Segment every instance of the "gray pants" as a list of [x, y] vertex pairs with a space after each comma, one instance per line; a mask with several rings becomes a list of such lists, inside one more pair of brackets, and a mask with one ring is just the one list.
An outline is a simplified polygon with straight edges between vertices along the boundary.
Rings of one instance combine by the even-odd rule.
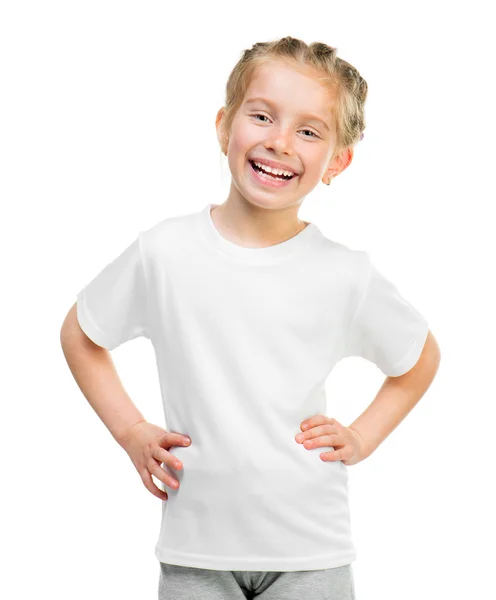
[[262, 600], [356, 600], [354, 588], [352, 564], [322, 570], [304, 571], [223, 571], [181, 566], [160, 562], [160, 570], [158, 600], [243, 600], [256, 598]]

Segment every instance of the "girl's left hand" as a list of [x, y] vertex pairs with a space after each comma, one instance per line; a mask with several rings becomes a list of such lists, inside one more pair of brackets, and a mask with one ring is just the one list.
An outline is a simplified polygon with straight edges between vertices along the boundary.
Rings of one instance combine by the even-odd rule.
[[350, 466], [362, 461], [366, 456], [363, 438], [360, 435], [355, 429], [341, 425], [336, 419], [327, 417], [326, 415], [316, 415], [301, 423], [302, 433], [295, 435], [295, 440], [299, 443], [303, 443], [304, 447], [308, 449], [323, 446], [331, 446], [336, 449], [319, 454], [322, 461], [330, 461], [341, 460], [345, 465]]

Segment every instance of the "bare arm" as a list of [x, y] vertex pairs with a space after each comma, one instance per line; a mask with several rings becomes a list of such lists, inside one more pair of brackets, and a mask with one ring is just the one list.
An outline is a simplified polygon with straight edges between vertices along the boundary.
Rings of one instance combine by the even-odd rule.
[[370, 455], [399, 424], [413, 408], [425, 393], [429, 387], [437, 372], [440, 361], [440, 349], [432, 333], [429, 331], [422, 353], [416, 365], [409, 372], [397, 377], [387, 377], [373, 401], [367, 408], [349, 427], [357, 432], [361, 438], [366, 456]]
[[134, 425], [145, 420], [143, 416], [134, 404], [124, 388], [116, 370], [109, 351], [95, 344], [82, 330], [77, 319], [76, 302], [69, 311], [63, 323], [60, 334], [61, 345], [68, 365], [76, 381], [84, 396], [106, 426], [114, 438], [121, 446]]

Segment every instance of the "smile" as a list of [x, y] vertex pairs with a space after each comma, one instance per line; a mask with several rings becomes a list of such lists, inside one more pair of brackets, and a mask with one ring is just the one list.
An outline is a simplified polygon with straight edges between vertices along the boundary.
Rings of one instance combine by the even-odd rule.
[[267, 172], [273, 170], [264, 166], [254, 163], [253, 161], [249, 160], [251, 171], [257, 181], [267, 186], [276, 187], [281, 187], [289, 184], [289, 182], [298, 177], [295, 173], [289, 176], [284, 174], [287, 171], [274, 170], [275, 172]]

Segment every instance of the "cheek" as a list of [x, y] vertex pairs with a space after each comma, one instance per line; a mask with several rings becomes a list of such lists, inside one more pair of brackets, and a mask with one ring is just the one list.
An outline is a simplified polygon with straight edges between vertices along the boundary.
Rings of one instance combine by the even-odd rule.
[[232, 135], [229, 141], [229, 146], [228, 150], [230, 154], [234, 160], [238, 160], [239, 154], [246, 150], [246, 141], [244, 137], [238, 134], [239, 135]]
[[320, 179], [327, 166], [328, 162], [324, 153], [318, 151], [311, 148], [307, 148], [301, 151], [300, 155], [304, 164], [305, 170], [305, 174], [307, 175], [307, 179]]
[[240, 137], [235, 136], [230, 138], [229, 142], [228, 153], [228, 160], [229, 166], [231, 173], [236, 172], [241, 167], [242, 169], [241, 163], [246, 153], [246, 150], [243, 141]]
[[244, 152], [245, 154], [255, 147], [260, 146], [261, 142], [263, 141], [263, 137], [255, 131], [246, 128], [238, 130], [233, 138], [233, 149], [239, 152]]
[[[325, 153], [321, 151], [317, 148], [317, 144], [310, 147], [305, 148], [304, 155], [304, 159], [306, 163], [312, 171], [318, 172], [325, 168], [326, 162], [326, 157]], [[310, 144], [307, 145], [310, 146]]]
[[263, 139], [261, 139], [259, 135], [254, 134], [252, 130], [245, 128], [239, 128], [233, 130], [229, 141], [228, 154], [228, 159], [231, 170], [236, 169], [243, 169], [247, 158], [247, 155], [255, 149], [260, 149], [263, 145]]
[[242, 152], [245, 154], [255, 147], [260, 147], [264, 140], [264, 133], [263, 128], [252, 126], [254, 125], [247, 120], [241, 120], [237, 121], [235, 118], [231, 131], [230, 146], [232, 143], [232, 150], [237, 153]]

